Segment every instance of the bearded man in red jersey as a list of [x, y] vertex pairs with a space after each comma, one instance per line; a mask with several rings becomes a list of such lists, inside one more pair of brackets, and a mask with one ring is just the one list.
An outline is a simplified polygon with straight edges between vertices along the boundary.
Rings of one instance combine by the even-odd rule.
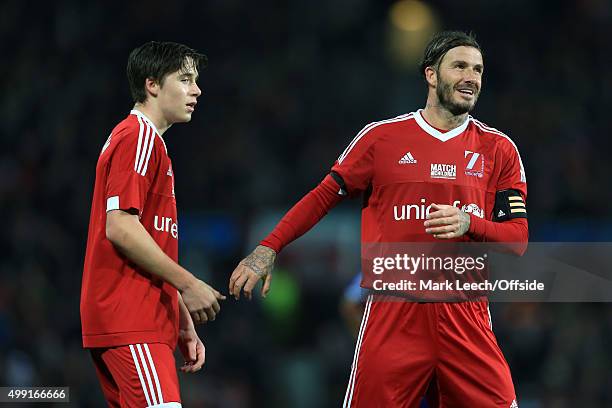
[[[241, 261], [230, 277], [229, 290], [238, 299], [242, 289], [249, 300], [257, 282], [263, 279], [263, 296], [269, 291], [274, 260], [282, 248], [306, 232], [343, 198], [349, 196], [363, 196], [362, 223], [362, 248], [373, 243], [424, 243], [442, 240], [507, 243], [502, 245], [519, 254], [524, 252], [528, 239], [525, 172], [516, 145], [507, 135], [469, 116], [481, 91], [484, 66], [481, 49], [474, 37], [465, 33], [449, 31], [437, 34], [426, 47], [421, 67], [428, 89], [426, 108], [393, 118], [368, 124], [354, 138], [339, 157], [324, 180], [296, 204], [251, 254]], [[438, 405], [444, 407], [487, 407], [514, 408], [518, 406], [509, 368], [493, 334], [487, 300], [450, 303], [390, 301], [389, 296], [369, 295], [360, 329], [343, 407], [417, 407], [432, 381], [438, 391]], [[361, 285], [372, 289], [364, 278]]]

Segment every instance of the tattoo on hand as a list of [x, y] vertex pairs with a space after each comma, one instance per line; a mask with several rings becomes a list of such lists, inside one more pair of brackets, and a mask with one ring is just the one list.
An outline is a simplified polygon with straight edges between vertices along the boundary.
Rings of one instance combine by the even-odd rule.
[[460, 211], [459, 214], [459, 232], [458, 230], [459, 236], [460, 236], [464, 235], [469, 229], [470, 224], [471, 220], [469, 214], [463, 211]]
[[260, 245], [240, 263], [248, 267], [256, 273], [260, 278], [264, 278], [271, 273], [276, 256], [276, 252], [270, 248]]

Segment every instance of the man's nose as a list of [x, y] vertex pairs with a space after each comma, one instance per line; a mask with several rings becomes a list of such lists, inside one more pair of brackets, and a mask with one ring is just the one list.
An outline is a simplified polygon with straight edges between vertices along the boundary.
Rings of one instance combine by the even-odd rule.
[[192, 95], [199, 97], [202, 93], [202, 92], [198, 85], [196, 84], [195, 83], [192, 89]]
[[467, 82], [474, 83], [478, 83], [480, 80], [480, 74], [473, 69], [469, 69], [465, 71], [464, 75], [464, 81]]

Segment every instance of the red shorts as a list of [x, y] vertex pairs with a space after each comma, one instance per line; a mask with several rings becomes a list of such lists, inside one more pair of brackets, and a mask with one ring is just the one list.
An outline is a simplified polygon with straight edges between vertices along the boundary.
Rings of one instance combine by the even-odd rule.
[[158, 407], [181, 407], [178, 379], [173, 352], [168, 345], [160, 343], [149, 344], [145, 343], [108, 348], [95, 348], [90, 350], [105, 397], [110, 407], [127, 407], [131, 408]]
[[344, 408], [355, 407], [413, 408], [418, 406], [428, 389], [436, 389], [437, 396], [433, 402], [431, 392], [426, 396], [431, 405], [442, 408], [479, 407], [517, 408], [516, 397], [509, 368], [493, 334], [487, 302], [443, 303], [416, 303], [397, 300], [386, 301], [371, 295], [367, 302], [356, 347], [350, 378], [344, 402]]

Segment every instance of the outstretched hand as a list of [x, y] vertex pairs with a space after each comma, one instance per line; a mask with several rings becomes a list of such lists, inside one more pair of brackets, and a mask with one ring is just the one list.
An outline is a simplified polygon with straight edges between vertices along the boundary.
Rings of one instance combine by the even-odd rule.
[[276, 255], [275, 251], [265, 246], [258, 245], [252, 253], [242, 260], [232, 273], [229, 283], [229, 292], [234, 295], [236, 300], [239, 300], [241, 291], [243, 291], [246, 298], [252, 300], [252, 292], [255, 286], [260, 279], [264, 281], [261, 293], [262, 297], [266, 297], [270, 289], [272, 277], [272, 271]]

